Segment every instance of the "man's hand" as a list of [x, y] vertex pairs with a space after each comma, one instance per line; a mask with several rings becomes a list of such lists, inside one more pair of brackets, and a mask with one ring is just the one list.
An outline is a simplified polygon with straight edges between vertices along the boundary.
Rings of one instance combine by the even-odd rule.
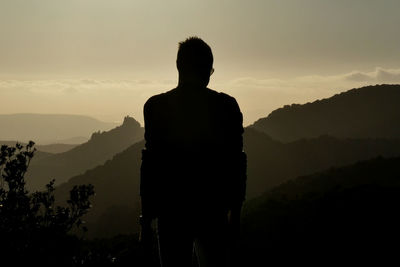
[[235, 207], [230, 209], [228, 213], [228, 240], [229, 258], [229, 262], [230, 262], [229, 266], [238, 266], [236, 265], [238, 262], [238, 258], [237, 258], [240, 253], [239, 249], [240, 230], [241, 204]]
[[239, 237], [240, 231], [240, 225], [241, 209], [241, 205], [236, 206], [238, 207], [231, 208], [228, 212], [228, 223], [229, 231], [231, 238], [236, 239]]
[[153, 230], [151, 224], [152, 223], [151, 219], [149, 219], [141, 215], [140, 218], [140, 224], [141, 228], [139, 237], [139, 241], [146, 249], [152, 246], [153, 236]]

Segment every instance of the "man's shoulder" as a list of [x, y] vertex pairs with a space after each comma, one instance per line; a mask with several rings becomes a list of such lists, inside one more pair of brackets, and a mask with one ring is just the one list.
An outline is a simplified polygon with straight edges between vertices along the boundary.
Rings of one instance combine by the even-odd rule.
[[168, 91], [158, 94], [151, 96], [146, 102], [144, 106], [145, 109], [150, 107], [154, 105], [158, 105], [163, 102], [167, 101], [168, 98], [175, 89], [176, 91], [176, 88], [175, 88]]
[[226, 93], [217, 91], [209, 88], [207, 88], [207, 92], [208, 91], [210, 95], [217, 97], [222, 100], [229, 101], [236, 101], [235, 98]]
[[219, 92], [215, 90], [208, 88], [207, 87], [208, 92], [220, 102], [229, 106], [236, 106], [237, 104], [237, 103], [236, 99], [228, 94], [223, 92]]
[[[178, 87], [168, 91], [158, 94], [151, 96], [146, 102], [144, 106], [145, 109], [149, 109], [154, 106], [162, 106], [163, 104], [175, 99], [180, 95], [182, 94], [182, 89], [181, 91]], [[206, 88], [206, 92], [210, 98], [216, 100], [220, 105], [225, 106], [225, 105], [230, 106], [237, 106], [237, 103], [235, 98], [226, 93], [217, 91], [209, 88]]]

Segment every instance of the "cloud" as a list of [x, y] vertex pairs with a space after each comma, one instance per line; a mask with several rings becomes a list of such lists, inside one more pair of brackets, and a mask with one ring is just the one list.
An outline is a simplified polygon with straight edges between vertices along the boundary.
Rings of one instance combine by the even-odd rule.
[[[86, 114], [105, 120], [119, 121], [127, 114], [134, 116], [140, 121], [143, 117], [142, 110], [145, 101], [152, 95], [167, 91], [176, 85], [176, 81], [172, 80], [112, 80], [90, 79], [63, 79], [58, 80], [0, 80], [0, 99], [7, 99], [0, 108], [0, 113], [15, 113], [24, 112]], [[249, 124], [261, 117], [265, 117], [273, 110], [287, 104], [297, 103], [301, 104], [330, 96], [350, 89], [378, 83], [400, 83], [400, 69], [386, 69], [378, 67], [369, 72], [355, 71], [333, 75], [310, 75], [283, 79], [269, 78], [241, 77], [228, 81], [211, 81], [211, 88], [227, 93], [235, 97], [240, 105], [244, 116], [245, 125]]]
[[372, 81], [373, 79], [374, 78], [369, 75], [364, 73], [358, 72], [353, 72], [344, 76], [344, 79], [349, 81], [358, 82]]
[[150, 80], [138, 80], [137, 83], [140, 84], [151, 84], [154, 82]]
[[75, 94], [79, 92], [78, 90], [72, 87], [68, 88], [66, 88], [62, 90], [63, 93], [68, 94]]
[[310, 75], [284, 79], [259, 79], [252, 77], [243, 77], [237, 78], [225, 84], [217, 84], [221, 89], [228, 88], [227, 92], [237, 98], [244, 115], [244, 119], [246, 123], [251, 123], [261, 117], [265, 117], [273, 110], [287, 104], [297, 103], [301, 104], [314, 101], [318, 99], [327, 98], [344, 91], [351, 89], [373, 84], [386, 83], [400, 83], [400, 69], [386, 69], [377, 67], [373, 71], [369, 72], [354, 71], [347, 73], [332, 75]]
[[381, 82], [393, 82], [395, 83], [400, 82], [400, 69], [395, 70], [397, 69], [386, 70], [381, 68], [377, 68], [376, 73], [376, 79]]
[[371, 72], [363, 72], [355, 71], [351, 73], [344, 76], [345, 80], [357, 82], [367, 82], [388, 83], [395, 83], [400, 82], [400, 69], [386, 69], [378, 67], [373, 71]]
[[334, 90], [337, 88], [345, 88], [349, 89], [369, 84], [386, 83], [400, 83], [400, 69], [386, 69], [378, 67], [373, 71], [369, 72], [353, 71], [349, 73], [334, 75], [310, 75], [297, 77], [289, 79], [259, 79], [252, 77], [243, 77], [232, 80], [229, 85], [233, 87], [239, 87], [245, 89], [259, 89], [268, 92], [279, 90], [280, 91], [284, 91], [288, 90], [295, 94], [295, 89], [308, 90]]
[[238, 78], [233, 80], [228, 84], [235, 87], [236, 87], [259, 88], [257, 89], [268, 90], [276, 90], [280, 88], [286, 87], [291, 83], [287, 81], [279, 79], [258, 79], [251, 77], [241, 77], [243, 78]]
[[90, 79], [82, 79], [79, 81], [83, 84], [97, 85], [98, 83], [98, 81]]

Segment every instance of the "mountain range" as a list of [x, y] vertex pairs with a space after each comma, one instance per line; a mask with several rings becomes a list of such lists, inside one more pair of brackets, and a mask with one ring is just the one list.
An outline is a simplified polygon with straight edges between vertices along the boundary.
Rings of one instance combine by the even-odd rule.
[[38, 144], [52, 144], [56, 143], [73, 144], [77, 144], [87, 140], [93, 132], [100, 131], [107, 131], [117, 126], [117, 123], [103, 122], [88, 116], [78, 115], [50, 114], [40, 114], [22, 113], [20, 114], [0, 114], [0, 140], [15, 140], [21, 142], [27, 142], [31, 140]]
[[[309, 174], [336, 166], [341, 166], [354, 163], [360, 160], [373, 158], [381, 155], [390, 156], [400, 156], [400, 140], [343, 140], [330, 137], [301, 141], [288, 145], [272, 141], [263, 133], [259, 133], [252, 129], [247, 129], [245, 135], [245, 146], [248, 157], [247, 199], [251, 199], [284, 182], [302, 175]], [[139, 186], [141, 151], [144, 146], [144, 142], [140, 142], [133, 145], [104, 164], [71, 179], [57, 188], [58, 199], [66, 199], [67, 193], [75, 184], [84, 184], [89, 183], [95, 186], [96, 195], [93, 199], [93, 208], [85, 219], [89, 224], [92, 234], [96, 236], [110, 236], [120, 233], [133, 233], [138, 230], [137, 220], [139, 213]]]
[[267, 117], [257, 120], [251, 127], [264, 132], [274, 139], [284, 142], [294, 141], [303, 138], [313, 138], [322, 135], [329, 135], [340, 138], [400, 138], [400, 111], [399, 107], [400, 97], [400, 85], [388, 85], [384, 84], [353, 89], [333, 96], [329, 98], [302, 105], [298, 104], [287, 105], [272, 112]]
[[[66, 152], [67, 151], [78, 145], [74, 144], [70, 144], [56, 143], [58, 144], [39, 145], [35, 145], [35, 149], [36, 148], [38, 152], [44, 152], [48, 154], [48, 155]], [[19, 143], [23, 145], [25, 145], [28, 143], [13, 141], [1, 141], [0, 139], [0, 145], [4, 145], [13, 146], [17, 143]]]
[[[317, 137], [302, 137], [293, 141], [278, 141], [253, 125], [245, 129], [244, 138], [244, 149], [248, 156], [248, 167], [247, 200], [255, 198], [285, 182], [300, 176], [308, 175], [328, 169], [336, 168], [355, 163], [362, 160], [368, 160], [379, 156], [390, 157], [400, 156], [400, 141], [399, 136], [383, 137], [379, 135], [373, 137], [371, 130], [368, 138], [351, 134], [358, 131], [350, 130], [346, 132], [346, 137], [336, 137], [325, 134], [318, 135]], [[58, 186], [56, 192], [56, 199], [61, 202], [67, 198], [68, 192], [74, 185], [92, 183], [95, 187], [96, 194], [93, 199], [93, 208], [85, 217], [92, 237], [108, 237], [124, 233], [134, 233], [138, 231], [139, 199], [139, 184], [141, 151], [144, 145], [142, 140], [143, 130], [141, 127], [141, 137], [136, 139], [136, 143], [126, 144], [125, 150], [121, 147], [119, 154], [116, 148], [114, 152], [115, 156], [96, 164], [92, 168], [82, 167], [79, 175], [64, 176], [66, 182]], [[387, 85], [368, 87], [368, 89], [377, 91], [377, 94], [386, 94]], [[360, 101], [352, 95], [362, 98], [363, 94], [354, 93], [354, 88], [351, 94], [342, 93], [342, 98], [347, 96], [354, 101]], [[359, 114], [359, 120], [366, 125], [357, 126], [366, 129], [370, 127], [370, 121]], [[331, 105], [336, 96], [331, 99], [322, 100], [314, 104], [321, 106], [320, 102]], [[80, 160], [69, 164], [67, 169], [75, 169]], [[327, 117], [327, 124], [333, 124], [336, 122]], [[82, 158], [77, 151], [72, 158]], [[42, 169], [53, 168], [53, 162]], [[94, 148], [105, 142], [104, 140], [96, 144]], [[388, 116], [398, 111], [390, 110]], [[127, 132], [122, 136], [129, 136], [132, 134]], [[114, 139], [110, 138], [107, 142], [112, 143]], [[121, 126], [121, 132], [127, 129]], [[365, 91], [365, 87], [357, 90]], [[69, 151], [75, 151], [79, 146]], [[72, 178], [67, 181], [68, 176]], [[385, 112], [384, 107], [381, 112]]]
[[400, 157], [388, 158], [380, 157], [339, 168], [334, 168], [288, 181], [266, 192], [261, 196], [247, 202], [243, 210], [241, 253], [243, 262], [241, 266], [262, 266], [273, 263], [285, 264], [294, 263], [299, 264], [306, 263], [311, 266], [335, 263], [352, 262], [363, 265], [373, 259], [380, 261], [397, 261], [397, 241], [400, 237], [398, 209], [400, 202]]
[[94, 185], [96, 194], [92, 199], [93, 206], [89, 213], [84, 218], [90, 231], [89, 235], [93, 237], [110, 237], [120, 233], [136, 233], [139, 229], [138, 220], [140, 212], [139, 184], [141, 159], [141, 152], [144, 146], [144, 140], [132, 145], [123, 151], [115, 155], [112, 159], [107, 161], [102, 165], [98, 166], [70, 179], [56, 188], [56, 199], [60, 204], [65, 202], [72, 187], [78, 184], [90, 184]]
[[[366, 160], [380, 156], [391, 157], [400, 156], [400, 139], [396, 138], [391, 139], [385, 138], [340, 138], [324, 135], [314, 138], [304, 138], [289, 142], [283, 142], [275, 140], [263, 132], [251, 127], [246, 127], [244, 135], [244, 148], [248, 157], [247, 199], [250, 200], [275, 187], [289, 180], [303, 175], [307, 175], [327, 169], [353, 164], [361, 160]], [[57, 188], [59, 199], [65, 199], [68, 191], [77, 183], [90, 183], [95, 186], [96, 194], [93, 200], [93, 209], [85, 218], [93, 236], [110, 236], [120, 233], [135, 233], [138, 229], [137, 219], [139, 214], [139, 183], [141, 151], [145, 142], [138, 142], [116, 155], [104, 164], [71, 179], [66, 183]]]
[[302, 175], [306, 175], [334, 167], [344, 166], [362, 160], [367, 160], [379, 156], [391, 157], [400, 156], [400, 139], [359, 139], [351, 138], [341, 139], [329, 136], [321, 136], [317, 138], [306, 139], [302, 139], [288, 143], [283, 143], [272, 139], [264, 133], [258, 131], [250, 127], [246, 129], [244, 136], [244, 148], [248, 157], [248, 173], [247, 194], [248, 198], [253, 198], [285, 181]]
[[51, 155], [47, 157], [39, 159], [33, 158], [27, 174], [27, 186], [29, 190], [39, 190], [44, 189], [45, 184], [52, 179], [56, 179], [56, 185], [66, 182], [69, 178], [82, 173], [90, 169], [102, 164], [113, 157], [117, 153], [125, 149], [143, 138], [144, 130], [137, 121], [130, 117], [125, 117], [122, 125], [118, 126], [107, 132], [97, 132], [93, 133], [89, 141], [73, 148], [65, 152]]

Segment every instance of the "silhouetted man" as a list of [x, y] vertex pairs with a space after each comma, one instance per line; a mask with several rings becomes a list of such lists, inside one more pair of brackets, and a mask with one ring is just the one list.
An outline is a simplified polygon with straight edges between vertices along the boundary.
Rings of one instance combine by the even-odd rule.
[[152, 219], [157, 218], [159, 249], [162, 266], [190, 266], [192, 261], [193, 243], [201, 266], [228, 266], [231, 245], [238, 233], [241, 207], [245, 196], [246, 168], [246, 158], [244, 153], [242, 136], [243, 132], [242, 117], [238, 104], [234, 98], [207, 88], [213, 70], [213, 57], [211, 49], [204, 41], [196, 37], [192, 37], [180, 43], [176, 62], [179, 75], [179, 82], [177, 88], [152, 97], [144, 105], [145, 135], [146, 144], [142, 154], [141, 189], [143, 227], [149, 228]]

